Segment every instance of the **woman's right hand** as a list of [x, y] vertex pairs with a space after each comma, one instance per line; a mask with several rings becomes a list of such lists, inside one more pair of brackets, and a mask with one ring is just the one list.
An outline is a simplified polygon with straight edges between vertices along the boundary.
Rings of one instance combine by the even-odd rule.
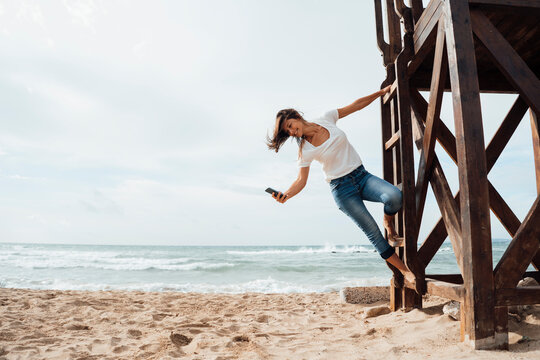
[[280, 192], [278, 192], [278, 194], [273, 193], [272, 196], [275, 200], [281, 203], [285, 203], [288, 199], [288, 196]]

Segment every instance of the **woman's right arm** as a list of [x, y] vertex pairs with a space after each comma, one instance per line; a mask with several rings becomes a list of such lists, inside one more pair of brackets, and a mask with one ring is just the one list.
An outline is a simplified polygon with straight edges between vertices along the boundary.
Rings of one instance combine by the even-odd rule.
[[291, 198], [300, 192], [305, 186], [307, 182], [310, 166], [306, 167], [301, 167], [297, 178], [286, 192], [284, 193], [285, 197], [284, 198], [280, 192], [278, 195], [272, 194], [273, 198], [280, 203], [284, 203]]

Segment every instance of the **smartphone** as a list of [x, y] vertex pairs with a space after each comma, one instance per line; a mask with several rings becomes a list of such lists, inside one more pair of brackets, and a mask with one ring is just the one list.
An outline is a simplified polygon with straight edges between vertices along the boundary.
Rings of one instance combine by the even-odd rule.
[[269, 187], [265, 190], [265, 191], [270, 194], [276, 194], [277, 197], [279, 193], [280, 192]]

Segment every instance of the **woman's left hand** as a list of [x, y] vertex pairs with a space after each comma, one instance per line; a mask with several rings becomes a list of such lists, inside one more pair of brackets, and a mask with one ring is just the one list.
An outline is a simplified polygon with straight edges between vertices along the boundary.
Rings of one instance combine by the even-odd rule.
[[274, 192], [272, 195], [273, 198], [277, 201], [283, 204], [284, 203], [288, 200], [288, 196], [280, 192], [276, 195]]
[[386, 86], [386, 87], [382, 89], [383, 93], [383, 95], [390, 92], [391, 88], [391, 85], [390, 85]]

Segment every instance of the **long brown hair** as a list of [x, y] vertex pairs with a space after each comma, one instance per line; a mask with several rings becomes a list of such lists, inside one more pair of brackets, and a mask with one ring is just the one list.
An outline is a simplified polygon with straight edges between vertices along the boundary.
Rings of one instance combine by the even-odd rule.
[[[270, 150], [275, 150], [277, 153], [281, 147], [284, 143], [290, 136], [282, 127], [285, 121], [289, 119], [296, 119], [305, 121], [302, 116], [297, 110], [291, 108], [289, 109], [284, 109], [279, 111], [276, 116], [276, 120], [273, 135], [272, 137], [267, 136], [266, 144]], [[306, 139], [302, 137], [295, 137], [296, 140], [299, 146], [299, 156], [301, 156], [301, 150]]]

